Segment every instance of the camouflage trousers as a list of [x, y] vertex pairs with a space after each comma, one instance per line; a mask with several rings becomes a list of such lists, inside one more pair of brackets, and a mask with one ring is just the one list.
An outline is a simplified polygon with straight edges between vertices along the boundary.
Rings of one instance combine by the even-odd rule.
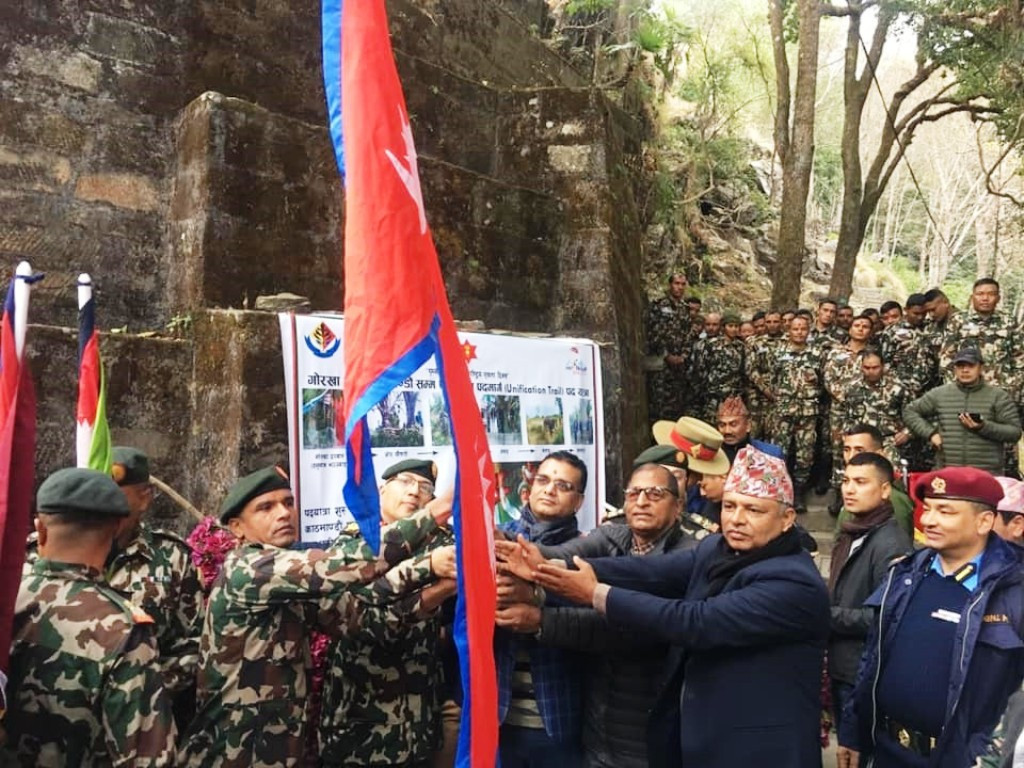
[[774, 428], [771, 441], [783, 449], [787, 457], [787, 462], [790, 467], [793, 480], [796, 485], [806, 486], [809, 481], [814, 459], [816, 440], [816, 424], [818, 416], [815, 411], [808, 414], [778, 413], [774, 415]]
[[684, 380], [678, 372], [670, 369], [654, 371], [648, 371], [646, 375], [649, 412], [649, 419], [652, 423], [658, 420], [668, 420], [675, 421], [683, 415], [685, 404], [685, 397]]
[[771, 433], [766, 427], [765, 416], [766, 418], [766, 404], [757, 389], [744, 392], [743, 398], [750, 415], [750, 434], [753, 438], [766, 440], [769, 439]]

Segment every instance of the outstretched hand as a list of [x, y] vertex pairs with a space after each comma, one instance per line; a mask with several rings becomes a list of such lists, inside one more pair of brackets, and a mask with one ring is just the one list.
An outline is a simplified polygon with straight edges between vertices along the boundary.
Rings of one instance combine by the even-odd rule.
[[536, 545], [528, 541], [520, 533], [516, 542], [502, 541], [495, 541], [495, 550], [498, 572], [506, 574], [516, 576], [527, 581], [533, 581], [537, 568], [546, 562], [539, 549]]
[[424, 508], [429, 511], [435, 522], [439, 526], [445, 525], [452, 515], [453, 503], [453, 492], [450, 492], [432, 499]]
[[574, 571], [547, 564], [542, 564], [537, 567], [535, 581], [549, 591], [554, 592], [574, 602], [587, 605], [591, 604], [598, 582], [596, 575], [592, 567], [585, 560], [574, 556], [573, 561], [578, 570]]

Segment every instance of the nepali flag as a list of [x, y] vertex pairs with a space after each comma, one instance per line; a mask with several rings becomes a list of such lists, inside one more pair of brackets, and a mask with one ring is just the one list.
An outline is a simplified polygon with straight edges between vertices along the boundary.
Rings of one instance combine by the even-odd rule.
[[25, 553], [25, 543], [30, 530], [33, 491], [36, 419], [36, 400], [30, 371], [25, 359], [25, 349], [30, 285], [42, 276], [33, 276], [28, 262], [21, 262], [7, 292], [0, 324], [0, 681], [5, 685], [8, 671], [13, 619]]
[[112, 452], [111, 439], [106, 414], [106, 383], [99, 351], [99, 334], [95, 326], [95, 306], [91, 279], [88, 274], [81, 274], [78, 279], [79, 329], [78, 359], [79, 375], [76, 417], [76, 450], [77, 466], [92, 469], [110, 474], [112, 466]]
[[450, 418], [456, 461], [453, 524], [458, 562], [458, 592], [454, 636], [459, 654], [464, 701], [456, 765], [484, 768], [495, 764], [497, 745], [497, 694], [492, 642], [496, 601], [493, 553], [493, 467], [464, 352], [457, 335], [425, 211], [412, 132], [390, 42], [384, 0], [322, 0], [324, 74], [332, 139], [347, 193], [344, 257], [345, 291], [345, 422], [349, 477], [343, 494], [366, 540], [379, 547], [379, 501], [366, 416], [374, 405], [434, 356]]

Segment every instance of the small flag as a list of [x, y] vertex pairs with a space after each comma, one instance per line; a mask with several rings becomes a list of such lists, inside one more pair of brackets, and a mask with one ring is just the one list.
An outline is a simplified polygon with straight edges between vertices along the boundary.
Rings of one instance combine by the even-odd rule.
[[25, 351], [30, 285], [42, 277], [33, 275], [29, 263], [21, 262], [9, 287], [0, 322], [0, 668], [5, 682], [8, 671], [13, 618], [25, 554], [25, 543], [29, 532], [34, 481], [36, 402], [31, 374], [24, 355]]
[[79, 331], [78, 362], [79, 366], [78, 398], [76, 416], [76, 448], [77, 466], [96, 470], [109, 474], [112, 466], [111, 439], [106, 414], [106, 382], [99, 350], [99, 334], [95, 326], [95, 305], [90, 275], [82, 273], [78, 279]]
[[345, 421], [349, 476], [344, 497], [367, 541], [379, 546], [379, 501], [366, 416], [374, 406], [433, 356], [450, 418], [456, 464], [452, 527], [455, 533], [458, 570], [458, 598], [453, 633], [460, 660], [464, 701], [456, 764], [476, 768], [494, 767], [497, 750], [497, 689], [493, 650], [494, 615], [496, 602], [493, 551], [494, 474], [485, 434], [467, 364], [467, 351], [457, 335], [425, 210], [412, 131], [392, 52], [384, 0], [322, 0], [324, 78], [332, 140], [345, 185]]

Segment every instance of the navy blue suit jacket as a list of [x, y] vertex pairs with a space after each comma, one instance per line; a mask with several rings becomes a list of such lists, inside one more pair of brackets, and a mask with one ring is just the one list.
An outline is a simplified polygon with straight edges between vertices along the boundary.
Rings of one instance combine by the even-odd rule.
[[651, 766], [699, 766], [703, 768], [748, 768], [757, 764], [777, 768], [821, 767], [820, 727], [822, 662], [829, 632], [830, 615], [828, 591], [810, 556], [806, 552], [763, 560], [740, 570], [717, 596], [708, 597], [707, 571], [721, 536], [706, 537], [696, 549], [640, 558], [602, 558], [591, 560], [600, 581], [612, 585], [606, 605], [609, 622], [641, 629], [673, 644], [674, 666], [649, 723]]

